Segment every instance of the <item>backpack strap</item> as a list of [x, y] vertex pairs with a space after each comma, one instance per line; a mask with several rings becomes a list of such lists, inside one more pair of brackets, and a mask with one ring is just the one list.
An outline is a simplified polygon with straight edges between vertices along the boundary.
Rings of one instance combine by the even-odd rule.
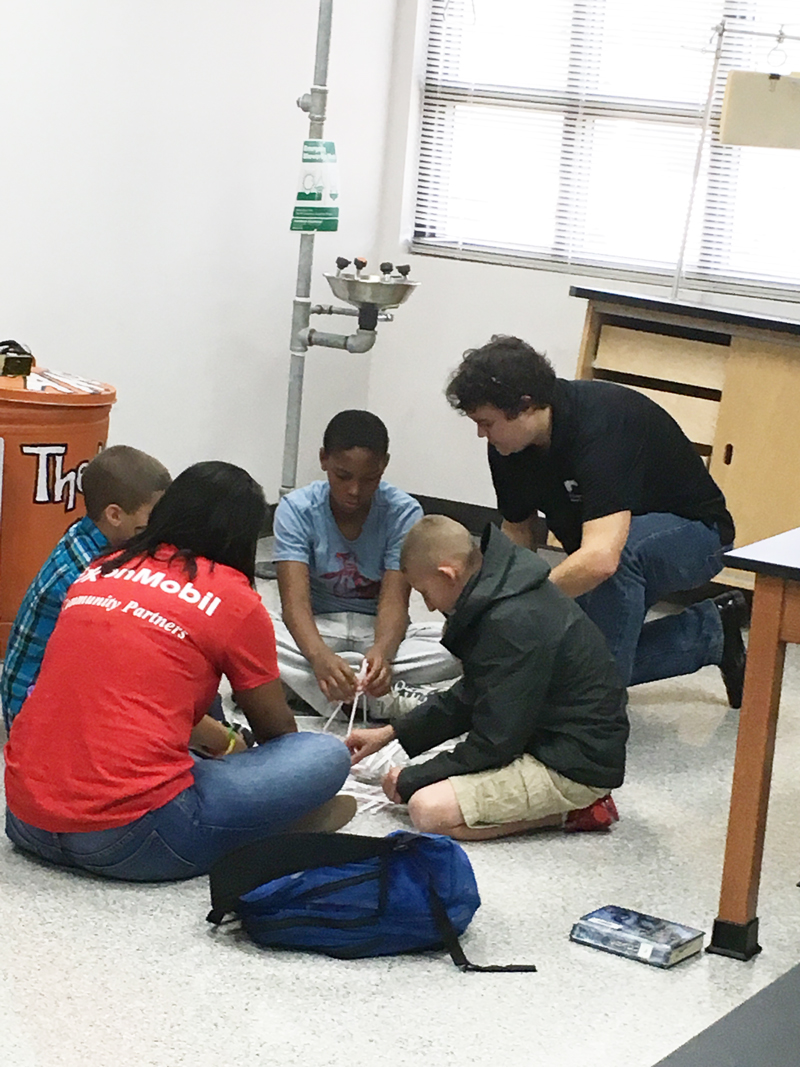
[[376, 857], [385, 857], [397, 846], [385, 838], [338, 833], [328, 834], [310, 832], [275, 834], [242, 846], [224, 855], [213, 864], [210, 871], [211, 909], [206, 920], [218, 926], [226, 915], [235, 911], [240, 897], [266, 882], [300, 871], [327, 866], [337, 866]]
[[442, 940], [454, 964], [463, 972], [471, 971], [476, 972], [537, 972], [536, 965], [513, 964], [509, 965], [477, 965], [470, 962], [467, 958], [460, 943], [458, 936], [450, 920], [443, 902], [430, 881], [429, 886], [429, 897], [431, 912]]

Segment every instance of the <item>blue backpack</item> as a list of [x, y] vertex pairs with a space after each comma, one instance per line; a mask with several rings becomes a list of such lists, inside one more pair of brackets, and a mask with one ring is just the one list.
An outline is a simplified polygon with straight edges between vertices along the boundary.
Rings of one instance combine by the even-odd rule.
[[239, 848], [215, 863], [210, 872], [212, 908], [207, 920], [219, 926], [226, 914], [234, 913], [254, 942], [266, 947], [307, 950], [347, 959], [447, 948], [456, 966], [465, 971], [536, 971], [533, 965], [480, 966], [469, 963], [458, 941], [479, 906], [480, 899], [472, 867], [464, 850], [452, 839], [438, 835], [396, 831], [383, 838], [344, 834], [279, 834]]

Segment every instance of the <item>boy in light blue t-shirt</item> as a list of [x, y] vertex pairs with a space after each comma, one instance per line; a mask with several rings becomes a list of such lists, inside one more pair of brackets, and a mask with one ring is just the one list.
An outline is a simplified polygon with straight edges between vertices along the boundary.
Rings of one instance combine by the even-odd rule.
[[288, 494], [278, 505], [274, 523], [276, 564], [283, 616], [275, 625], [279, 664], [283, 681], [318, 712], [325, 712], [333, 701], [353, 701], [357, 673], [364, 659], [367, 665], [365, 686], [373, 718], [391, 718], [399, 711], [400, 699], [391, 687], [394, 680], [417, 684], [453, 680], [461, 674], [460, 664], [440, 645], [441, 625], [437, 623], [408, 625], [409, 586], [400, 569], [400, 551], [406, 532], [422, 517], [422, 509], [415, 499], [381, 479], [389, 460], [387, 429], [381, 420], [371, 412], [351, 410], [338, 413], [326, 427], [319, 459], [327, 478]]

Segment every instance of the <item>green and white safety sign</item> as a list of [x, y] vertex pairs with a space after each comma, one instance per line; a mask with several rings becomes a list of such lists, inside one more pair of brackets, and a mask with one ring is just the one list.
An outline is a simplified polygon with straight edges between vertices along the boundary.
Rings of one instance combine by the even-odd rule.
[[339, 211], [337, 201], [339, 195], [335, 145], [333, 141], [315, 140], [306, 140], [303, 147], [302, 164], [295, 205], [290, 230], [295, 231], [337, 231]]

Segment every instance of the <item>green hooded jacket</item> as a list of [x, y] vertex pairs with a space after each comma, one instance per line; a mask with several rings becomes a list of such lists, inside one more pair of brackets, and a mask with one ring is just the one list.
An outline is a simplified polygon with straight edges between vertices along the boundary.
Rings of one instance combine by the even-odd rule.
[[625, 691], [603, 636], [578, 605], [548, 580], [550, 568], [538, 555], [513, 543], [495, 527], [489, 526], [482, 537], [483, 562], [479, 572], [468, 581], [446, 623], [441, 643], [462, 661], [464, 676], [449, 689], [432, 695], [395, 724], [396, 736], [411, 758], [462, 733], [468, 735], [451, 751], [440, 753], [424, 763], [404, 768], [397, 781], [398, 791], [405, 801], [419, 789], [446, 778], [502, 767], [528, 752], [550, 768], [581, 784], [612, 790], [623, 783], [628, 726]]

